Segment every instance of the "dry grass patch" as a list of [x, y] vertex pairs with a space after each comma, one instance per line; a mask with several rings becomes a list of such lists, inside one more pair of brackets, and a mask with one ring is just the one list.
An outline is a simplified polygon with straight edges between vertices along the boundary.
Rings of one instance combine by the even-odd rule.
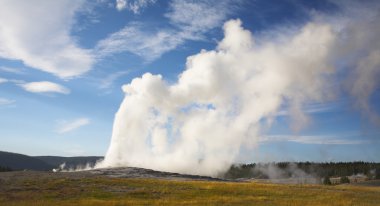
[[111, 206], [122, 205], [378, 205], [380, 201], [380, 187], [344, 186], [298, 185], [286, 185], [262, 183], [244, 183], [222, 182], [194, 181], [181, 181], [150, 179], [132, 179], [97, 177], [75, 179], [65, 178], [51, 179], [47, 178], [41, 179], [36, 178], [19, 181], [8, 182], [4, 185], [0, 186], [0, 205], [84, 205], [88, 206], [93, 205], [107, 205]]

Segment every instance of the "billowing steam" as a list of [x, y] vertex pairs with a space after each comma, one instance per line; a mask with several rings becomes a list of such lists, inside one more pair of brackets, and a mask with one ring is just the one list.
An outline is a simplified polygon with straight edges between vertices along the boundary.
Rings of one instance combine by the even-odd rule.
[[[295, 129], [307, 123], [307, 117], [302, 111], [302, 105], [311, 102], [322, 102], [335, 96], [337, 92], [330, 88], [333, 83], [340, 83], [341, 79], [335, 75], [344, 61], [347, 76], [356, 75], [349, 87], [349, 92], [360, 98], [358, 106], [370, 111], [367, 101], [377, 85], [376, 79], [379, 75], [380, 56], [379, 41], [369, 44], [380, 36], [380, 26], [376, 18], [369, 17], [361, 20], [336, 22], [331, 20], [318, 18], [295, 31], [282, 33], [270, 38], [261, 37], [257, 39], [247, 30], [243, 29], [241, 20], [231, 20], [225, 23], [224, 28], [225, 36], [215, 50], [207, 51], [188, 57], [185, 70], [174, 84], [167, 83], [161, 75], [145, 74], [140, 78], [136, 78], [130, 83], [123, 86], [125, 97], [115, 118], [111, 143], [104, 160], [96, 167], [133, 166], [166, 171], [208, 175], [214, 176], [227, 170], [234, 161], [242, 147], [255, 146], [260, 137], [260, 129], [263, 121], [272, 119], [282, 106], [287, 105], [297, 123]], [[367, 35], [365, 29], [375, 30], [376, 34]], [[366, 43], [370, 46], [365, 48]]]

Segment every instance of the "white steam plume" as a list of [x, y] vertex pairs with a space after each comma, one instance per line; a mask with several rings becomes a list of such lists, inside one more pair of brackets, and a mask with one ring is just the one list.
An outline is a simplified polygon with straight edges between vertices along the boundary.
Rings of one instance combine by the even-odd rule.
[[328, 52], [334, 40], [334, 34], [329, 25], [311, 23], [307, 25], [296, 35], [287, 42], [279, 45], [268, 43], [260, 47], [256, 46], [253, 38], [250, 32], [242, 28], [240, 20], [231, 20], [224, 25], [225, 37], [219, 44], [215, 51], [204, 51], [187, 59], [186, 70], [181, 74], [177, 83], [170, 85], [163, 80], [161, 75], [144, 74], [141, 78], [136, 78], [129, 84], [122, 86], [126, 96], [117, 113], [115, 119], [111, 144], [104, 161], [97, 167], [112, 166], [134, 166], [169, 171], [209, 175], [214, 176], [226, 170], [232, 164], [242, 145], [253, 144], [257, 142], [260, 120], [275, 114], [284, 100], [294, 102], [296, 110], [305, 100], [324, 100], [324, 75], [331, 73], [333, 68], [328, 65]]
[[[255, 146], [259, 140], [262, 121], [273, 118], [283, 105], [290, 105], [291, 114], [298, 121], [294, 129], [299, 129], [308, 122], [308, 118], [301, 109], [303, 104], [310, 102], [322, 102], [336, 95], [330, 85], [342, 82], [342, 78], [334, 74], [345, 69], [345, 73], [360, 73], [352, 82], [349, 93], [358, 99], [359, 106], [370, 111], [367, 100], [379, 85], [376, 79], [380, 72], [379, 49], [380, 27], [373, 15], [360, 19], [358, 14], [349, 16], [355, 20], [320, 18], [307, 24], [295, 32], [276, 33], [276, 38], [255, 40], [250, 32], [241, 28], [241, 20], [230, 20], [224, 24], [225, 36], [215, 50], [207, 51], [188, 57], [185, 70], [179, 77], [178, 81], [171, 85], [164, 81], [161, 75], [144, 74], [141, 78], [136, 78], [129, 84], [122, 86], [126, 95], [115, 118], [111, 143], [103, 162], [95, 167], [133, 166], [175, 172], [215, 176], [227, 170], [234, 161], [242, 147]], [[375, 9], [375, 17], [378, 16], [379, 9]], [[371, 34], [366, 36], [363, 27]], [[339, 66], [343, 61], [347, 62], [343, 67]], [[345, 61], [353, 57], [357, 58], [350, 61]]]

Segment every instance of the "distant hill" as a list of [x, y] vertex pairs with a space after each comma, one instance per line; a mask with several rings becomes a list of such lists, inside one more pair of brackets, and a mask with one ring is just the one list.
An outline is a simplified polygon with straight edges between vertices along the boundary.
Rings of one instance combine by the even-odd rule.
[[0, 166], [4, 168], [6, 167], [9, 168], [13, 170], [29, 170], [46, 171], [51, 170], [55, 167], [54, 166], [49, 164], [44, 161], [40, 160], [40, 159], [25, 155], [21, 154], [0, 151]]
[[0, 151], [0, 165], [1, 171], [5, 171], [10, 169], [13, 170], [25, 170], [46, 171], [50, 171], [55, 168], [58, 168], [61, 164], [65, 163], [64, 169], [69, 169], [74, 168], [83, 167], [87, 165], [94, 166], [97, 161], [104, 158], [100, 156], [94, 156], [72, 157], [50, 156], [31, 156], [15, 153]]
[[56, 168], [57, 168], [64, 163], [65, 163], [65, 169], [75, 168], [79, 167], [83, 167], [87, 165], [92, 166], [94, 166], [97, 161], [103, 159], [103, 157], [99, 156], [90, 156], [70, 157], [50, 156], [34, 156], [34, 157], [47, 163], [54, 166]]

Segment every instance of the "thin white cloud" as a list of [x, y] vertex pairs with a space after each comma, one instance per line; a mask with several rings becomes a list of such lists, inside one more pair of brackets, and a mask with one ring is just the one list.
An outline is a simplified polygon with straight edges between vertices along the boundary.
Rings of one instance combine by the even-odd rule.
[[106, 89], [111, 87], [114, 82], [119, 78], [123, 76], [128, 74], [130, 72], [128, 71], [118, 71], [120, 72], [113, 73], [109, 75], [103, 79], [101, 80], [99, 88], [100, 87], [102, 89]]
[[[222, 0], [218, 1], [212, 0], [197, 1], [197, 2], [188, 0], [180, 1], [175, 0], [170, 3], [169, 12], [165, 14], [172, 26], [171, 28], [159, 28], [155, 30], [144, 24], [137, 22], [130, 23], [122, 29], [110, 35], [106, 39], [100, 40], [95, 48], [95, 52], [98, 56], [102, 57], [127, 51], [135, 54], [143, 58], [146, 62], [150, 62], [160, 57], [165, 53], [174, 49], [181, 45], [188, 40], [201, 40], [205, 39], [204, 35], [210, 30], [222, 25], [224, 20], [235, 10], [230, 0]], [[235, 2], [235, 5], [239, 3]]]
[[79, 118], [71, 121], [67, 121], [61, 122], [60, 123], [56, 132], [60, 134], [62, 134], [70, 132], [80, 128], [86, 125], [90, 124], [90, 119], [86, 118]]
[[260, 141], [261, 143], [272, 142], [292, 142], [304, 144], [310, 144], [331, 145], [349, 145], [362, 144], [366, 144], [370, 142], [362, 139], [353, 139], [343, 135], [344, 136], [338, 136], [330, 135], [332, 136], [324, 135], [319, 135], [321, 136], [315, 135], [304, 136], [280, 135], [273, 135], [271, 136], [266, 136], [261, 138]]
[[1, 78], [0, 76], [0, 84], [3, 83], [9, 82], [8, 81], [8, 80], [4, 78]]
[[18, 79], [8, 79], [8, 82], [14, 83], [15, 84], [19, 84], [17, 85], [21, 84], [25, 84], [26, 82], [26, 81]]
[[47, 81], [41, 81], [39, 82], [32, 82], [20, 84], [18, 85], [21, 87], [25, 90], [29, 92], [36, 93], [54, 93], [69, 94], [70, 92], [71, 91], [67, 88], [63, 86], [56, 83], [51, 82]]
[[4, 0], [0, 2], [0, 57], [15, 60], [20, 60], [27, 66], [53, 74], [61, 78], [71, 78], [82, 74], [90, 70], [94, 60], [90, 50], [81, 48], [76, 42], [76, 38], [71, 36], [70, 32], [75, 22], [75, 14], [80, 11], [85, 2], [84, 0], [72, 1], [51, 1], [47, 0], [33, 1], [22, 1]]
[[232, 2], [231, 0], [202, 0], [198, 1], [186, 0], [173, 0], [170, 4], [170, 11], [165, 15], [170, 21], [174, 25], [178, 26], [183, 30], [192, 33], [204, 32], [208, 30], [222, 25], [227, 16], [232, 13], [234, 9], [233, 5], [238, 5], [239, 1]]
[[127, 9], [131, 11], [136, 14], [139, 14], [141, 10], [156, 2], [156, 0], [116, 0], [116, 9], [120, 11]]
[[4, 98], [0, 98], [0, 106], [9, 105], [14, 103], [16, 101], [8, 99]]
[[174, 30], [160, 30], [156, 32], [143, 31], [143, 25], [136, 22], [132, 22], [125, 27], [121, 30], [117, 32], [112, 34], [107, 38], [103, 40], [99, 41], [95, 49], [96, 53], [101, 57], [111, 55], [115, 53], [119, 53], [127, 51], [135, 54], [141, 57], [148, 62], [152, 61], [160, 57], [162, 54], [174, 49], [180, 44], [182, 44], [184, 40], [183, 38], [178, 36]]
[[[310, 114], [321, 113], [332, 111], [338, 108], [339, 104], [339, 102], [328, 102], [324, 103], [314, 103], [305, 105], [302, 107], [302, 111], [306, 114]], [[277, 115], [275, 116], [282, 116], [291, 115], [292, 113], [287, 107], [286, 109], [281, 110], [275, 114]]]
[[11, 67], [7, 67], [3, 66], [4, 67], [0, 67], [0, 70], [5, 72], [17, 74], [25, 74], [24, 70], [20, 68]]

